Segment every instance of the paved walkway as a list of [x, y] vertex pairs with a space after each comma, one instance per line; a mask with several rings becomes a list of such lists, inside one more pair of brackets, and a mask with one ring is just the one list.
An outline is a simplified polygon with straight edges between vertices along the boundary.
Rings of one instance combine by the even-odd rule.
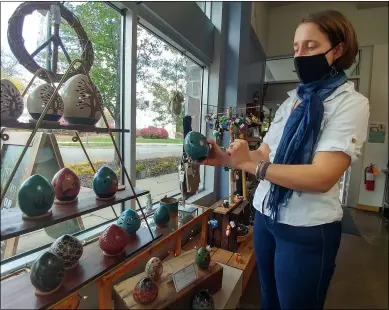
[[[150, 190], [152, 196], [153, 202], [157, 202], [166, 195], [170, 196], [179, 192], [179, 181], [177, 172], [152, 178], [149, 178], [141, 180], [137, 180], [135, 187]], [[44, 229], [21, 236], [19, 239], [17, 254], [22, 253], [40, 246], [53, 242], [55, 239], [51, 237], [47, 234], [45, 229]], [[89, 228], [115, 218], [115, 215], [112, 208], [106, 208], [81, 216], [85, 228]], [[146, 197], [144, 196], [139, 198], [139, 201], [143, 207], [145, 207], [146, 201]], [[115, 205], [114, 208], [117, 215], [120, 215], [121, 211], [120, 212], [121, 205]], [[66, 222], [51, 226], [55, 230], [54, 226], [58, 226], [58, 231], [62, 227], [66, 227]]]

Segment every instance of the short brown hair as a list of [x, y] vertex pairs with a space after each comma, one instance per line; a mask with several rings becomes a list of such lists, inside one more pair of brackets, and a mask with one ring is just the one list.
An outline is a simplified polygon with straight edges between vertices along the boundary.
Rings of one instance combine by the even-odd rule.
[[351, 66], [355, 61], [356, 56], [358, 52], [358, 44], [354, 28], [349, 20], [340, 12], [333, 10], [326, 10], [312, 13], [302, 18], [301, 23], [305, 23], [310, 22], [316, 24], [327, 36], [333, 48], [340, 43], [344, 42], [344, 50], [343, 55], [336, 60], [334, 65], [337, 70], [345, 70], [351, 67]]

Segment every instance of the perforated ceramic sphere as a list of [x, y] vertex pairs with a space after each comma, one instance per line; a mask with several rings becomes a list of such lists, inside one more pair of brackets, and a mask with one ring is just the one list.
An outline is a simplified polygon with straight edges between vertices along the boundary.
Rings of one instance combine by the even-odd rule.
[[154, 280], [154, 281], [158, 281], [160, 278], [163, 272], [163, 265], [161, 261], [158, 257], [153, 257], [146, 263], [145, 270], [146, 276]]
[[105, 255], [112, 256], [118, 255], [123, 252], [128, 243], [128, 233], [122, 228], [114, 224], [113, 224], [106, 228], [99, 238], [99, 245]]
[[77, 264], [83, 253], [83, 246], [81, 242], [77, 238], [67, 234], [60, 237], [54, 241], [50, 248], [50, 251], [55, 254], [61, 259], [64, 264], [65, 270], [73, 267]]
[[65, 268], [63, 262], [59, 257], [52, 253], [48, 251], [39, 256], [34, 262], [31, 267], [30, 279], [33, 286], [37, 289], [40, 294], [47, 294], [52, 292], [59, 288], [62, 282], [64, 275]]
[[117, 221], [118, 226], [123, 228], [127, 233], [132, 234], [137, 232], [141, 225], [141, 220], [137, 212], [131, 209], [128, 209], [121, 214]]
[[49, 181], [41, 175], [36, 174], [26, 179], [21, 185], [18, 192], [18, 202], [19, 206], [23, 213], [30, 217], [40, 216], [48, 212], [53, 204], [54, 200], [54, 191], [53, 187]]
[[214, 303], [213, 296], [206, 290], [202, 290], [194, 295], [192, 302], [192, 309], [197, 310], [203, 310], [210, 309], [214, 309]]
[[165, 206], [160, 205], [155, 212], [154, 211], [153, 218], [155, 223], [158, 227], [162, 227], [166, 226], [169, 222], [170, 218], [169, 213]]
[[210, 148], [206, 138], [205, 136], [198, 132], [190, 131], [186, 136], [184, 142], [184, 149], [186, 154], [194, 161], [203, 160], [207, 158], [210, 152]]
[[116, 194], [118, 187], [118, 180], [117, 176], [113, 170], [111, 168], [104, 166], [99, 169], [94, 176], [92, 185], [95, 193], [99, 198], [108, 198], [112, 197]]
[[11, 120], [16, 120], [22, 115], [24, 107], [24, 102], [19, 90], [16, 87], [10, 80], [5, 79], [1, 79], [0, 94], [0, 100], [1, 108], [0, 112], [2, 121]]
[[145, 277], [147, 278], [142, 278], [136, 285], [133, 291], [133, 297], [136, 302], [140, 304], [148, 304], [152, 302], [157, 298], [158, 294], [158, 287], [156, 283], [153, 279], [149, 278]]

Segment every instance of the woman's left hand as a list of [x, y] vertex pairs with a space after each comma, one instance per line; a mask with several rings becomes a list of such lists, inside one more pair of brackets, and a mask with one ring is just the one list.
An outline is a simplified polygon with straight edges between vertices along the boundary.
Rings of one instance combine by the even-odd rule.
[[230, 160], [231, 168], [236, 169], [244, 170], [247, 166], [247, 164], [251, 162], [249, 146], [246, 140], [236, 139], [230, 146], [227, 150], [228, 155], [230, 156]]

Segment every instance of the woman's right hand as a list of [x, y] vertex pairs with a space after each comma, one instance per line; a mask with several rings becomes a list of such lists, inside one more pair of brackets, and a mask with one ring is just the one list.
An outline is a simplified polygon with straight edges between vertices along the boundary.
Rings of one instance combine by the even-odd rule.
[[207, 141], [210, 145], [210, 151], [209, 155], [206, 159], [202, 161], [198, 161], [197, 163], [201, 165], [218, 166], [226, 166], [228, 162], [228, 155], [227, 153], [222, 151], [221, 149], [213, 139], [207, 139]]

